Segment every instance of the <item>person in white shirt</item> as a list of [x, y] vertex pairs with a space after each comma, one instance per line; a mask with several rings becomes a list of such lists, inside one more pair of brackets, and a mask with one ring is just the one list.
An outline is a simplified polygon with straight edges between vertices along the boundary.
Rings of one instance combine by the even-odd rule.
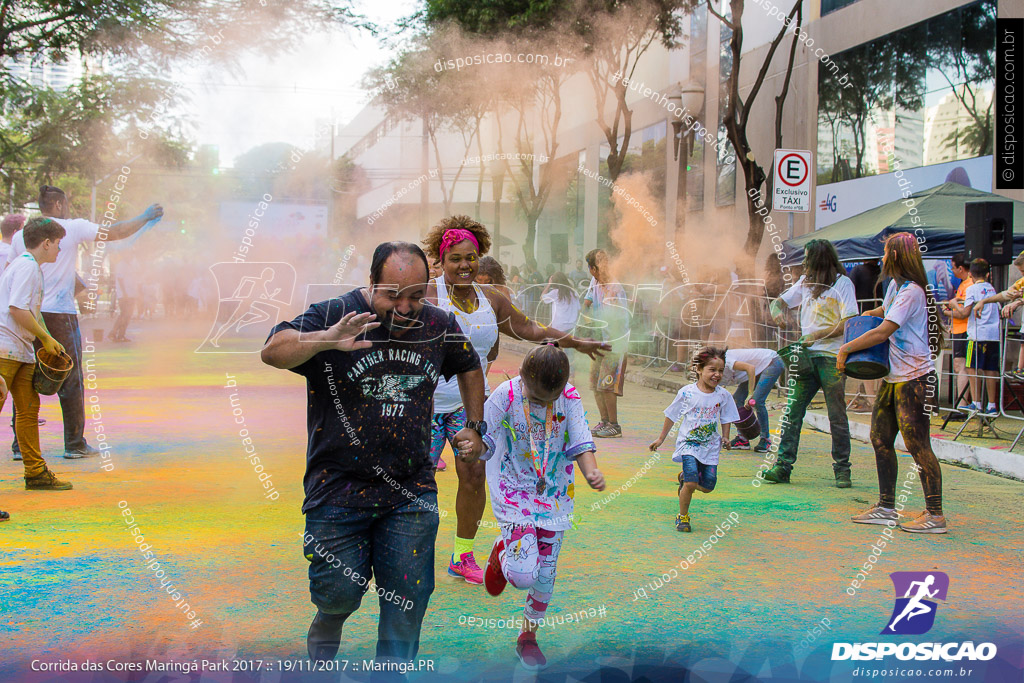
[[845, 378], [836, 371], [836, 355], [841, 344], [846, 319], [858, 315], [855, 288], [840, 262], [834, 246], [828, 240], [814, 239], [806, 243], [803, 265], [804, 275], [771, 305], [771, 315], [778, 320], [784, 307], [800, 309], [801, 336], [798, 341], [808, 348], [812, 364], [811, 371], [793, 374], [789, 381], [791, 389], [785, 410], [780, 422], [781, 435], [776, 464], [759, 476], [771, 483], [789, 483], [791, 471], [796, 460], [803, 418], [811, 400], [820, 388], [824, 395], [830, 424], [834, 476], [837, 488], [851, 487], [850, 432], [846, 409]]
[[[571, 335], [575, 329], [581, 308], [579, 297], [566, 276], [561, 272], [556, 272], [550, 277], [547, 285], [541, 295], [541, 301], [551, 306], [551, 318], [550, 327], [563, 331]], [[572, 349], [563, 349], [570, 362], [570, 382], [574, 381], [575, 374], [574, 353]]]
[[678, 532], [692, 532], [689, 514], [693, 491], [709, 493], [716, 487], [720, 449], [730, 449], [729, 424], [740, 420], [733, 398], [720, 384], [725, 366], [725, 351], [714, 347], [705, 347], [693, 358], [692, 367], [697, 379], [694, 383], [681, 388], [672, 402], [664, 411], [665, 417], [661, 433], [648, 447], [655, 452], [664, 442], [674, 424], [680, 423], [672, 461], [680, 464], [682, 469], [678, 476], [679, 513], [674, 521]]
[[[971, 391], [974, 401], [966, 406], [967, 411], [983, 412], [988, 415], [998, 415], [998, 376], [1001, 368], [999, 355], [1000, 321], [1000, 312], [998, 303], [981, 303], [986, 299], [996, 296], [996, 291], [989, 281], [990, 267], [985, 259], [977, 258], [970, 263], [970, 273], [974, 284], [967, 288], [963, 305], [955, 313], [967, 312], [967, 367], [975, 371], [970, 374]], [[984, 376], [987, 390], [987, 406], [982, 410], [981, 376]]]
[[[754, 348], [726, 349], [725, 366], [721, 387], [738, 385], [733, 397], [738, 409], [746, 403], [749, 395], [751, 397], [749, 407], [755, 411], [760, 429], [760, 438], [753, 451], [766, 454], [771, 444], [769, 418], [765, 401], [785, 369], [783, 361], [775, 350]], [[750, 448], [749, 441], [738, 433], [731, 444], [731, 449], [746, 450]]]
[[16, 431], [22, 450], [26, 490], [65, 490], [73, 488], [71, 484], [58, 479], [48, 468], [40, 450], [38, 416], [40, 401], [32, 380], [36, 369], [33, 342], [38, 339], [44, 350], [53, 355], [64, 353], [64, 348], [40, 322], [40, 310], [43, 298], [44, 282], [41, 265], [55, 262], [60, 251], [60, 242], [66, 231], [56, 221], [42, 217], [29, 221], [22, 234], [27, 250], [8, 265], [0, 279], [0, 373], [17, 407]]
[[[47, 329], [63, 346], [74, 361], [74, 368], [65, 380], [58, 394], [64, 423], [64, 457], [70, 459], [81, 458], [98, 455], [99, 451], [88, 445], [84, 435], [85, 420], [84, 393], [81, 365], [82, 347], [75, 300], [75, 268], [79, 245], [96, 240], [106, 242], [124, 239], [134, 234], [150, 221], [161, 217], [164, 209], [155, 203], [139, 216], [116, 222], [106, 217], [101, 225], [82, 219], [70, 219], [70, 200], [61, 188], [45, 185], [40, 188], [38, 205], [43, 217], [50, 218], [65, 230], [62, 247], [55, 262], [43, 264], [44, 296], [42, 303], [42, 317]], [[27, 249], [22, 230], [13, 237], [7, 260], [8, 266]]]
[[2, 237], [2, 241], [0, 241], [0, 275], [6, 267], [8, 257], [14, 235], [22, 229], [25, 223], [26, 219], [25, 215], [13, 213], [5, 216], [0, 224], [0, 237]]
[[[875, 452], [880, 495], [877, 503], [863, 513], [850, 517], [853, 523], [896, 526], [905, 503], [897, 503], [898, 458], [894, 446], [897, 433], [901, 435], [913, 459], [923, 488], [926, 510], [913, 520], [900, 524], [901, 530], [912, 533], [943, 534], [948, 530], [942, 507], [942, 477], [940, 465], [932, 449], [930, 416], [937, 401], [937, 377], [935, 373], [935, 358], [941, 350], [942, 331], [935, 300], [930, 291], [918, 243], [912, 232], [892, 234], [885, 242], [882, 274], [893, 279], [889, 286], [882, 306], [864, 313], [884, 319], [879, 326], [842, 345], [837, 358], [837, 366], [841, 372], [845, 366], [848, 354], [888, 341], [890, 369], [877, 395], [872, 414], [870, 439]], [[907, 497], [901, 491], [900, 501]]]

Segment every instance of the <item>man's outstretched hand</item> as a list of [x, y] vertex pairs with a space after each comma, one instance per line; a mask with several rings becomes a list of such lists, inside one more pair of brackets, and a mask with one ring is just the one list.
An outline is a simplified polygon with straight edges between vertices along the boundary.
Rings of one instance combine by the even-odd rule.
[[359, 335], [381, 326], [379, 322], [374, 322], [376, 315], [368, 312], [360, 313], [351, 312], [345, 315], [327, 330], [323, 340], [335, 342], [335, 348], [342, 351], [350, 351], [371, 348], [372, 342], [365, 340], [355, 340]]

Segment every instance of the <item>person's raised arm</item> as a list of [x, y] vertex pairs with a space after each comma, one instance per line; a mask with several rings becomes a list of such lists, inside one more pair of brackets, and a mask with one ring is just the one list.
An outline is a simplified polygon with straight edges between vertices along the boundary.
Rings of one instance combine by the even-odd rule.
[[104, 241], [115, 241], [127, 238], [135, 233], [151, 220], [159, 218], [163, 216], [163, 207], [159, 204], [154, 204], [149, 207], [141, 214], [135, 217], [114, 223], [106, 228], [107, 235]]
[[261, 358], [264, 363], [279, 369], [292, 369], [304, 363], [321, 351], [329, 350], [350, 351], [372, 347], [372, 342], [365, 340], [356, 341], [356, 337], [365, 332], [376, 328], [381, 324], [373, 321], [377, 315], [368, 312], [360, 313], [351, 312], [342, 317], [339, 321], [328, 329], [301, 333], [293, 329], [283, 329], [274, 334], [268, 341], [261, 352]]
[[536, 342], [555, 340], [561, 348], [573, 348], [593, 358], [595, 354], [604, 355], [598, 351], [607, 351], [612, 348], [609, 344], [596, 341], [579, 339], [555, 328], [544, 326], [529, 318], [508, 299], [495, 290], [487, 287], [486, 292], [497, 317], [499, 331], [515, 339]]

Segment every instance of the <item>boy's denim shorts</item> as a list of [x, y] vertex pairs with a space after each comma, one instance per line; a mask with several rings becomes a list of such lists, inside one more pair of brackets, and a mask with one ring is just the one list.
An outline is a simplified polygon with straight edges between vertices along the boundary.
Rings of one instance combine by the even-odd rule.
[[682, 454], [681, 459], [684, 482], [695, 482], [700, 486], [709, 490], [713, 490], [717, 482], [717, 465], [709, 465], [699, 462], [693, 455]]

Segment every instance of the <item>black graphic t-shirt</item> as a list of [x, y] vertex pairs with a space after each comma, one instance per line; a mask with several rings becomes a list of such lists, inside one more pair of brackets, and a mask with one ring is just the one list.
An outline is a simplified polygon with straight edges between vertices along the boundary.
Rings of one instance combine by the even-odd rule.
[[[361, 337], [374, 343], [371, 348], [347, 352], [334, 350], [320, 352], [291, 371], [306, 377], [308, 393], [307, 420], [308, 441], [303, 512], [324, 504], [348, 507], [386, 507], [409, 502], [412, 496], [437, 491], [429, 450], [433, 396], [438, 379], [481, 368], [479, 358], [452, 314], [432, 305], [424, 305], [419, 316], [420, 326], [399, 336], [393, 335], [382, 325]], [[279, 323], [269, 335], [290, 328], [302, 332], [324, 331], [350, 312], [373, 312], [358, 289], [336, 298], [316, 303], [294, 320]]]

